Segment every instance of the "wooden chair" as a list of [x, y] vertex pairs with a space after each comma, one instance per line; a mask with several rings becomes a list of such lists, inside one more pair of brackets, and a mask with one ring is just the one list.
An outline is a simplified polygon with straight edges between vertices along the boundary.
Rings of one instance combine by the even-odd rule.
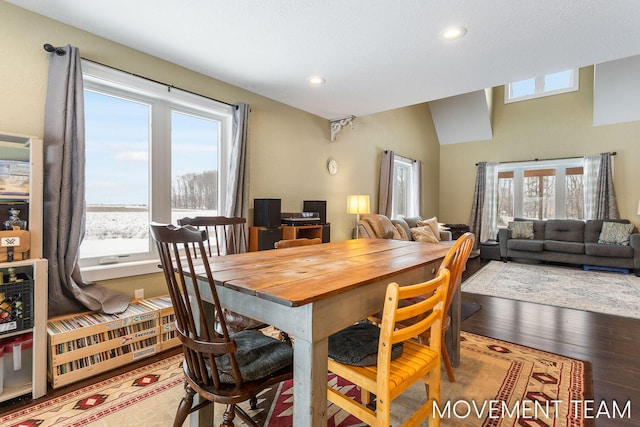
[[246, 252], [248, 251], [248, 244], [246, 228], [247, 224], [246, 218], [238, 217], [212, 216], [198, 216], [193, 218], [187, 217], [178, 220], [178, 225], [190, 225], [200, 229], [205, 229], [210, 237], [207, 243], [209, 257], [212, 256], [212, 242], [215, 247], [218, 256]]
[[[363, 404], [328, 385], [328, 400], [342, 408], [371, 426], [390, 427], [390, 403], [417, 381], [423, 381], [427, 395], [426, 401], [405, 421], [404, 426], [417, 426], [429, 417], [429, 427], [440, 426], [439, 412], [433, 410], [433, 404], [440, 404], [441, 331], [444, 307], [450, 275], [448, 269], [442, 269], [434, 279], [423, 283], [402, 287], [395, 283], [389, 284], [385, 295], [383, 313], [380, 327], [368, 322], [356, 324], [329, 337], [329, 351], [328, 370], [361, 388]], [[372, 342], [378, 352], [372, 362], [357, 363], [372, 357], [370, 350], [372, 340], [362, 339], [363, 329], [367, 335], [372, 330], [380, 338]], [[429, 330], [433, 338], [425, 345], [414, 338]], [[372, 393], [377, 398], [375, 410], [366, 406]], [[420, 320], [407, 325], [402, 321], [426, 314]], [[413, 302], [404, 306], [399, 306], [400, 299]], [[397, 349], [402, 342], [402, 353], [398, 356]], [[356, 366], [338, 361], [345, 361], [366, 366]], [[427, 298], [415, 298], [426, 294]]]
[[[462, 280], [462, 275], [465, 270], [468, 259], [474, 245], [475, 237], [472, 233], [466, 232], [456, 240], [441, 263], [439, 270], [448, 269], [450, 273], [449, 287], [446, 298], [442, 330], [442, 340], [444, 343], [445, 335], [451, 325], [451, 319], [450, 312], [453, 299]], [[449, 381], [455, 382], [455, 377], [452, 364], [445, 344], [442, 347], [442, 358], [447, 374]], [[423, 342], [427, 342], [431, 338], [428, 331], [418, 337]], [[382, 316], [378, 313], [368, 319], [374, 323], [379, 323]], [[410, 319], [404, 322], [409, 323], [417, 319]], [[401, 300], [400, 305], [408, 303]]]
[[[467, 262], [474, 245], [475, 237], [472, 233], [466, 232], [456, 240], [452, 247], [441, 263], [440, 269], [448, 269], [450, 272], [450, 278], [449, 287], [445, 304], [444, 316], [442, 328], [442, 341], [451, 324], [451, 317], [450, 312], [453, 299], [462, 281], [462, 275], [466, 268]], [[448, 378], [451, 382], [455, 382], [455, 377], [452, 364], [447, 349], [446, 345], [442, 345], [442, 351], [443, 361], [447, 374]], [[424, 340], [430, 339], [428, 335], [423, 334], [420, 339]]]
[[[187, 217], [177, 220], [179, 226], [189, 225], [201, 230], [205, 230], [209, 237], [206, 243], [209, 256], [215, 255], [212, 249], [212, 244], [215, 248], [215, 254], [222, 256], [240, 253], [248, 251], [248, 243], [246, 229], [247, 222], [245, 218], [239, 217], [211, 216], [199, 216], [193, 218]], [[259, 329], [269, 326], [263, 323], [223, 308], [223, 312], [226, 319], [227, 326], [231, 332], [237, 332], [244, 329]], [[220, 316], [216, 313], [216, 319]], [[216, 326], [219, 333], [220, 329]]]
[[[201, 293], [210, 294], [216, 310], [221, 309], [206, 251], [207, 232], [190, 227], [180, 227], [151, 223], [151, 234], [156, 243], [176, 318], [176, 330], [183, 347], [184, 356], [185, 394], [179, 405], [174, 422], [175, 427], [182, 426], [188, 414], [216, 401], [227, 405], [221, 426], [232, 426], [236, 414], [247, 424], [256, 426], [250, 416], [236, 404], [249, 400], [255, 409], [256, 396], [266, 388], [292, 377], [293, 351], [291, 347], [255, 330], [245, 330], [232, 335], [228, 330], [224, 317], [219, 320], [221, 334], [217, 333], [211, 324], [200, 324], [199, 319], [205, 319], [206, 306], [200, 298]], [[207, 281], [196, 280], [197, 268], [205, 274]], [[194, 397], [196, 393], [201, 397], [194, 406]], [[195, 260], [196, 251], [200, 260]]]
[[276, 249], [285, 248], [304, 246], [317, 244], [321, 244], [322, 240], [319, 238], [301, 238], [297, 239], [280, 240], [275, 242], [274, 246]]

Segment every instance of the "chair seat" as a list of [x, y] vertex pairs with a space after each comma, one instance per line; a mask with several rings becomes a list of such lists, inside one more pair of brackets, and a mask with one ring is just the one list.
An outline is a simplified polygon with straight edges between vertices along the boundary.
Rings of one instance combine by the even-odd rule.
[[[235, 355], [241, 374], [243, 380], [248, 382], [263, 379], [293, 364], [293, 348], [290, 346], [274, 338], [267, 336], [256, 330], [245, 330], [234, 334], [231, 338], [236, 344], [237, 348]], [[228, 354], [216, 356], [217, 367], [221, 382], [226, 383], [234, 383]]]
[[[380, 339], [380, 328], [373, 324], [367, 322], [363, 322], [348, 327], [328, 337], [328, 357], [341, 363], [356, 366], [371, 366], [377, 363], [379, 339]], [[403, 343], [393, 344], [391, 356], [392, 360], [402, 355], [403, 351]]]
[[[390, 365], [389, 382], [389, 388], [392, 399], [399, 395], [405, 390], [437, 366], [439, 367], [440, 361], [439, 354], [428, 347], [416, 341], [409, 340], [404, 342], [402, 357], [392, 360]], [[328, 363], [328, 370], [339, 376], [345, 377], [352, 380], [357, 377], [357, 385], [369, 390], [375, 390], [378, 370], [376, 366], [346, 366], [329, 358]]]

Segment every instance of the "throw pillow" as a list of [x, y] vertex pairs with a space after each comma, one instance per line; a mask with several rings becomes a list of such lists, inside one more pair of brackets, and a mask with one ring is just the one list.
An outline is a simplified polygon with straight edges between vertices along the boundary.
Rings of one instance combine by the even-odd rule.
[[410, 240], [403, 226], [399, 224], [394, 224], [395, 227], [400, 236], [400, 240], [406, 240], [406, 241]]
[[511, 229], [511, 238], [516, 239], [534, 239], [533, 225], [533, 221], [515, 221], [509, 223], [509, 229]]
[[439, 225], [437, 219], [438, 218], [434, 216], [434, 217], [428, 219], [417, 221], [417, 223], [418, 227], [422, 227], [426, 226], [430, 227], [433, 232], [433, 234], [439, 242], [440, 239], [439, 234]]
[[601, 233], [598, 240], [598, 244], [621, 245], [629, 246], [629, 238], [633, 231], [634, 225], [621, 223], [609, 222], [603, 222]]
[[433, 231], [430, 226], [423, 226], [421, 227], [417, 227], [411, 228], [411, 233], [414, 240], [420, 242], [438, 243], [439, 239], [435, 235]]

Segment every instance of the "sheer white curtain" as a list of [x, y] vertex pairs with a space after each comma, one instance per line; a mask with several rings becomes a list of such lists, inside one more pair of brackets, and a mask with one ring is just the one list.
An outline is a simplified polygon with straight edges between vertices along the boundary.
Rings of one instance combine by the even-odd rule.
[[483, 222], [482, 231], [479, 237], [481, 242], [489, 240], [495, 240], [498, 232], [497, 228], [498, 184], [498, 171], [499, 163], [487, 163], [486, 170], [486, 178], [485, 195], [483, 207]]
[[407, 213], [409, 217], [419, 216], [421, 211], [421, 206], [422, 192], [421, 188], [422, 178], [422, 162], [418, 160], [414, 160], [412, 164], [412, 174], [413, 182], [411, 187], [413, 190], [409, 195], [409, 204], [411, 211]]

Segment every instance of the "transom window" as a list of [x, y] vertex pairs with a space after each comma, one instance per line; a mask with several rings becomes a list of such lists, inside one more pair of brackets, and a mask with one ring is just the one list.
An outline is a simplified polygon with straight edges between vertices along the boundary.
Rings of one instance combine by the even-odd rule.
[[86, 231], [80, 250], [80, 266], [86, 267], [157, 259], [148, 230], [150, 221], [176, 224], [178, 218], [200, 215], [216, 215], [224, 209], [224, 199], [218, 190], [226, 185], [227, 156], [231, 127], [231, 107], [215, 101], [141, 78], [84, 60], [86, 163]]
[[510, 83], [505, 86], [505, 103], [509, 103], [546, 96], [547, 96], [579, 90], [579, 69], [571, 69]]
[[506, 227], [514, 218], [543, 219], [563, 218], [572, 219], [584, 219], [584, 191], [583, 158], [557, 161], [542, 161], [527, 163], [502, 164], [499, 168], [498, 177], [498, 208], [497, 223], [498, 227]]

